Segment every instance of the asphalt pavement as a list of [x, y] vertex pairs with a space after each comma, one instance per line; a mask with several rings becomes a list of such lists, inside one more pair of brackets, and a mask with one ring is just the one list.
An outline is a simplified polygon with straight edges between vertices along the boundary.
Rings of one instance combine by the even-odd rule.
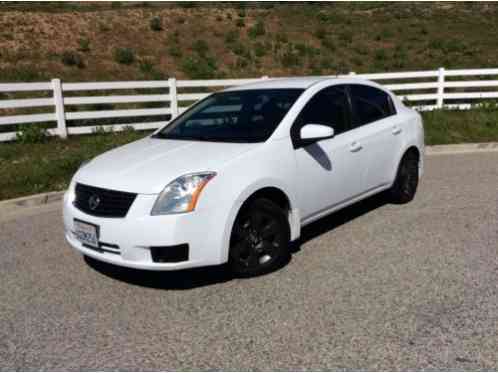
[[415, 200], [407, 205], [387, 205], [382, 198], [375, 197], [319, 221], [304, 229], [302, 240], [287, 265], [274, 273], [252, 279], [231, 279], [223, 267], [163, 273], [150, 273], [119, 268], [84, 259], [64, 242], [59, 202], [0, 216], [0, 370], [359, 370], [498, 370], [498, 157], [496, 153], [436, 155], [426, 158], [426, 172]]

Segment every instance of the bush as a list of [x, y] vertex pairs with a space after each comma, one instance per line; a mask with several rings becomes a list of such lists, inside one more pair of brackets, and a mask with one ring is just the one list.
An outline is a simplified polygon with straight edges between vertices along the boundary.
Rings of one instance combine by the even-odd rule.
[[375, 60], [380, 62], [386, 60], [387, 56], [386, 51], [383, 49], [377, 49], [374, 55]]
[[257, 57], [261, 57], [267, 54], [267, 49], [263, 43], [257, 42], [254, 46], [254, 52]]
[[277, 32], [276, 39], [277, 43], [286, 43], [288, 42], [288, 38], [286, 34], [279, 32], [278, 34]]
[[294, 67], [298, 65], [300, 61], [299, 55], [295, 52], [293, 48], [289, 46], [284, 52], [281, 57], [281, 62], [283, 66], [284, 67], [288, 68], [289, 67]]
[[37, 123], [38, 124], [26, 124], [19, 126], [18, 131], [16, 134], [16, 140], [20, 143], [24, 144], [28, 144], [45, 143], [49, 139], [49, 135], [46, 129]]
[[83, 60], [79, 54], [73, 51], [64, 51], [61, 59], [63, 64], [67, 66], [77, 66], [78, 68], [82, 68], [85, 66]]
[[230, 44], [233, 43], [239, 39], [239, 32], [236, 30], [229, 30], [225, 35], [225, 42], [226, 44]]
[[209, 57], [195, 58], [197, 57], [187, 56], [182, 62], [181, 67], [184, 72], [190, 77], [194, 79], [200, 79], [211, 78], [215, 75], [217, 71], [217, 67], [216, 62], [213, 58]]
[[140, 71], [145, 74], [149, 74], [153, 72], [154, 68], [154, 66], [151, 60], [147, 59], [143, 59], [145, 60], [140, 61], [139, 66]]
[[160, 31], [163, 29], [162, 26], [162, 21], [160, 17], [158, 16], [156, 16], [149, 20], [149, 26], [152, 31]]
[[122, 64], [129, 65], [133, 63], [135, 59], [135, 55], [133, 50], [129, 48], [116, 48], [114, 51], [114, 59], [117, 63]]
[[194, 51], [200, 56], [206, 56], [208, 51], [209, 51], [209, 46], [207, 42], [205, 40], [199, 39], [200, 40], [196, 40], [192, 46], [193, 51]]
[[264, 22], [261, 20], [259, 20], [249, 29], [248, 34], [249, 37], [254, 38], [265, 35], [266, 32]]
[[351, 31], [344, 31], [339, 34], [339, 39], [343, 41], [344, 43], [348, 44], [352, 43], [353, 37], [353, 35]]
[[171, 55], [173, 57], [181, 57], [182, 53], [181, 49], [178, 44], [171, 44], [168, 48], [167, 50], [170, 56]]
[[243, 19], [241, 18], [239, 18], [236, 22], [236, 26], [241, 28], [245, 26], [245, 23]]
[[90, 50], [90, 43], [89, 39], [85, 38], [80, 38], [78, 42], [79, 46], [78, 50], [82, 52], [89, 52]]
[[335, 41], [330, 38], [326, 38], [321, 41], [323, 46], [324, 47], [329, 50], [331, 51], [335, 51], [336, 50], [336, 46], [334, 42]]
[[321, 27], [316, 30], [315, 29], [314, 36], [317, 38], [321, 40], [326, 38], [327, 34], [327, 31], [322, 27]]

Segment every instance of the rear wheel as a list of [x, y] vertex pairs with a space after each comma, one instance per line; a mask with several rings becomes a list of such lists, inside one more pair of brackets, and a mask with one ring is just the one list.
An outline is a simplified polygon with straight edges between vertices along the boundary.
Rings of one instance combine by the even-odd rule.
[[233, 273], [240, 276], [253, 276], [269, 272], [285, 262], [289, 257], [290, 230], [286, 214], [281, 208], [271, 201], [263, 198], [255, 200], [246, 208], [242, 210], [236, 220], [232, 231], [230, 243], [229, 265]]
[[419, 176], [419, 159], [416, 153], [410, 151], [404, 155], [399, 165], [396, 178], [393, 185], [389, 191], [391, 202], [402, 204], [410, 202], [414, 198], [418, 186]]

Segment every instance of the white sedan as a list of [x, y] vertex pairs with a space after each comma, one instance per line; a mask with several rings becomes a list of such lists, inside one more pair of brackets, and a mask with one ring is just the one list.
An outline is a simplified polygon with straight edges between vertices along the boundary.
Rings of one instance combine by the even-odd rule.
[[413, 199], [423, 169], [424, 137], [422, 120], [417, 112], [405, 106], [396, 96], [374, 83], [359, 79], [292, 78], [268, 80], [228, 89], [209, 96], [148, 137], [102, 154], [82, 166], [74, 176], [64, 199], [63, 213], [66, 239], [71, 246], [86, 256], [117, 265], [148, 270], [172, 270], [226, 263], [236, 275], [256, 275], [272, 270], [289, 258], [291, 242], [299, 239], [302, 227], [322, 217], [372, 195], [386, 191], [394, 203], [406, 203]]

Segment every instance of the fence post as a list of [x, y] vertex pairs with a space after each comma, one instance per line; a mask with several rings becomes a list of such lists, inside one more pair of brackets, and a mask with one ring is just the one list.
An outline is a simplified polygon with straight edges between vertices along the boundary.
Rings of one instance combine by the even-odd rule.
[[65, 116], [64, 101], [62, 92], [62, 88], [60, 79], [52, 79], [51, 82], [53, 91], [53, 95], [55, 107], [55, 111], [57, 123], [58, 135], [63, 139], [67, 139], [67, 129]]
[[168, 81], [169, 87], [170, 105], [171, 115], [171, 119], [174, 119], [179, 113], [178, 106], [177, 87], [176, 82], [176, 78], [169, 78]]
[[436, 107], [439, 109], [443, 108], [444, 100], [444, 95], [445, 73], [445, 69], [442, 67], [438, 69], [438, 79], [437, 96]]

